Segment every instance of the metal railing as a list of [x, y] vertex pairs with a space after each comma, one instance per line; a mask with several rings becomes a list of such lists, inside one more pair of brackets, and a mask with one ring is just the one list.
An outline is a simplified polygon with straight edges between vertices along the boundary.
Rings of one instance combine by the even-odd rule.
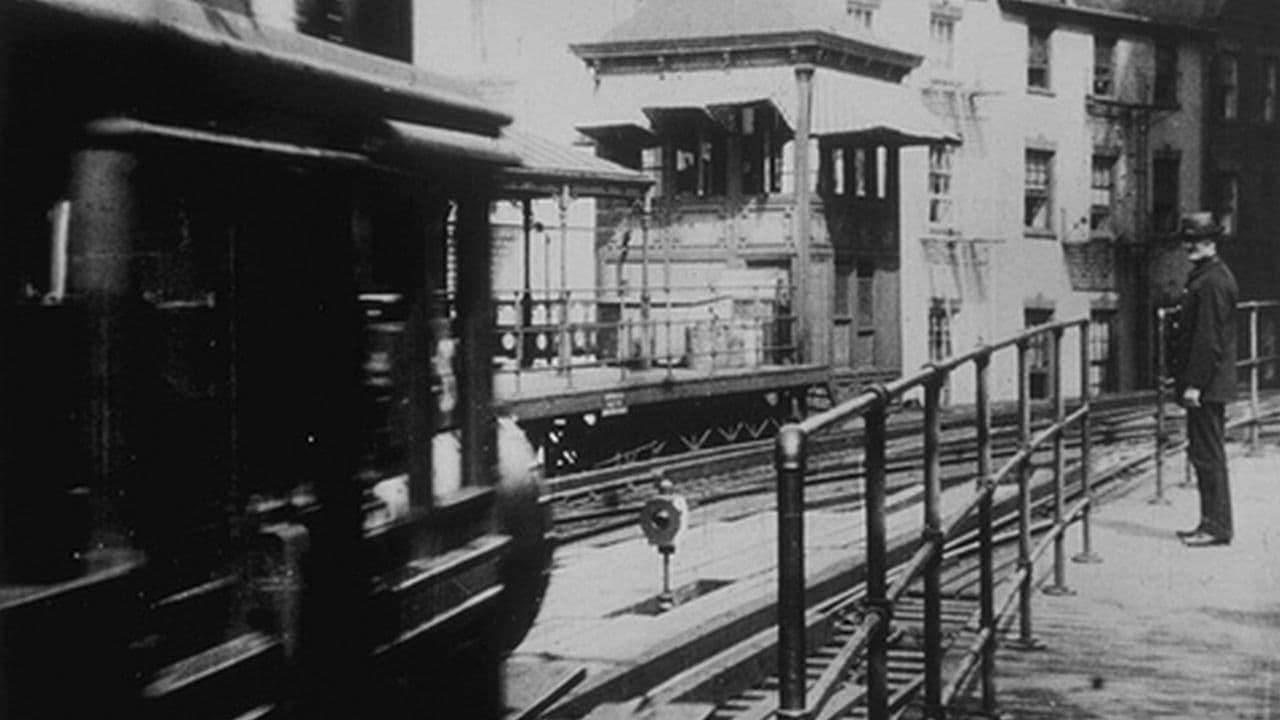
[[[1236, 359], [1236, 370], [1248, 369], [1248, 415], [1232, 425], [1246, 425], [1249, 430], [1249, 447], [1251, 452], [1258, 452], [1262, 425], [1265, 420], [1260, 402], [1263, 369], [1269, 366], [1280, 366], [1280, 353], [1261, 355], [1262, 323], [1263, 319], [1270, 320], [1271, 331], [1268, 335], [1274, 343], [1280, 332], [1280, 300], [1239, 302], [1235, 308], [1247, 331], [1246, 357]], [[1186, 442], [1172, 444], [1166, 408], [1168, 401], [1178, 402], [1180, 398], [1170, 397], [1169, 389], [1173, 386], [1168, 357], [1171, 327], [1177, 316], [1177, 307], [1163, 307], [1156, 310], [1156, 371], [1155, 496], [1152, 503], [1163, 503], [1165, 482], [1163, 457], [1168, 453], [1182, 449]], [[1184, 485], [1191, 482], [1191, 465], [1188, 457], [1184, 463]]]
[[[930, 365], [914, 375], [879, 386], [800, 423], [783, 427], [777, 438], [779, 589], [779, 718], [818, 718], [832, 701], [859, 656], [865, 651], [868, 718], [879, 720], [890, 717], [887, 650], [889, 625], [896, 605], [915, 581], [924, 580], [924, 716], [941, 716], [980, 666], [983, 711], [995, 712], [995, 653], [997, 629], [1016, 601], [1020, 618], [1019, 640], [1032, 645], [1031, 605], [1035, 560], [1054, 547], [1053, 589], [1065, 591], [1065, 528], [1080, 518], [1083, 548], [1078, 561], [1095, 561], [1088, 522], [1092, 500], [1090, 474], [1089, 322], [1086, 318], [1038, 326], [998, 343]], [[865, 427], [866, 614], [847, 646], [810, 687], [806, 687], [805, 658], [804, 488], [808, 437], [861, 417]], [[889, 586], [886, 527], [886, 421], [891, 409], [906, 393], [923, 389], [923, 526], [919, 547]], [[940, 567], [944, 546], [976, 512], [979, 543], [979, 632], [953, 677], [944, 686]], [[943, 519], [940, 463], [941, 391], [951, 374], [968, 365], [975, 369], [976, 491], [961, 510]], [[992, 469], [992, 427], [989, 370], [994, 353], [1012, 349], [1017, 352], [1019, 450], [998, 469]], [[993, 554], [993, 498], [998, 484], [1015, 479], [1018, 487], [1018, 559], [1007, 596], [996, 602]], [[1052, 446], [1054, 525], [1037, 546], [1032, 546], [1031, 458], [1037, 449]], [[1049, 426], [1033, 437], [1030, 380], [1034, 344], [1047, 340], [1054, 416]], [[1079, 338], [1080, 395], [1078, 407], [1068, 415], [1062, 385], [1063, 334], [1073, 327]], [[1079, 500], [1068, 509], [1063, 435], [1069, 426], [1080, 425]]]
[[498, 292], [496, 298], [497, 372], [517, 377], [548, 372], [564, 375], [590, 368], [613, 368], [623, 377], [636, 370], [663, 369], [672, 374], [679, 367], [708, 373], [727, 368], [747, 368], [795, 362], [795, 320], [790, 308], [790, 288], [777, 285], [719, 285], [659, 286], [643, 290], [627, 287]]

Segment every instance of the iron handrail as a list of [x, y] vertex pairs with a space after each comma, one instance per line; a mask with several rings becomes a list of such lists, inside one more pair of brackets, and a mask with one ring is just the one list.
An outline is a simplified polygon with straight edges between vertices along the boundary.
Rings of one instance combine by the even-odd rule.
[[[868, 717], [885, 719], [890, 714], [887, 678], [887, 631], [894, 607], [914, 581], [924, 580], [925, 664], [924, 688], [926, 712], [942, 711], [964, 679], [957, 678], [944, 689], [942, 677], [940, 564], [945, 544], [976, 511], [979, 515], [981, 568], [980, 633], [975, 657], [965, 660], [963, 673], [982, 660], [984, 705], [994, 709], [994, 629], [1008, 611], [995, 612], [992, 563], [992, 502], [996, 487], [1012, 475], [1018, 477], [1020, 550], [1017, 589], [1025, 639], [1030, 640], [1030, 593], [1033, 562], [1045, 550], [1030, 548], [1031, 526], [1030, 475], [1027, 468], [1035, 451], [1051, 443], [1054, 447], [1054, 481], [1055, 531], [1047, 541], [1055, 546], [1055, 576], [1060, 582], [1065, 573], [1062, 548], [1063, 530], [1079, 516], [1087, 527], [1091, 494], [1084, 484], [1083, 499], [1068, 513], [1064, 511], [1063, 438], [1066, 428], [1078, 423], [1082, 426], [1081, 477], [1087, 484], [1089, 456], [1088, 318], [1039, 325], [1005, 339], [929, 365], [914, 374], [875, 387], [824, 412], [785, 427], [777, 437], [779, 585], [779, 717], [799, 718], [821, 713], [838, 693], [843, 677], [865, 648]], [[867, 613], [851, 639], [809, 690], [804, 685], [804, 606], [803, 492], [808, 436], [859, 417], [865, 424], [865, 507], [867, 531]], [[924, 390], [924, 519], [921, 544], [888, 588], [885, 529], [886, 417], [893, 402], [919, 387]], [[939, 457], [941, 389], [952, 373], [970, 363], [976, 368], [976, 417], [979, 451], [977, 491], [960, 510], [943, 519], [940, 510], [941, 488]], [[991, 471], [990, 401], [987, 374], [993, 354], [1016, 347], [1019, 365], [1019, 423], [1022, 447], [995, 472]], [[1032, 437], [1029, 382], [1031, 342], [1048, 337], [1047, 353], [1053, 382], [1055, 421]], [[1066, 415], [1062, 386], [1062, 333], [1076, 327], [1080, 337], [1080, 407]], [[1087, 531], [1082, 557], [1092, 558]]]
[[[1242, 424], [1249, 426], [1249, 452], [1256, 453], [1259, 448], [1261, 428], [1265, 416], [1260, 409], [1260, 385], [1262, 367], [1280, 364], [1280, 354], [1260, 355], [1259, 322], [1262, 311], [1280, 308], [1280, 300], [1250, 300], [1236, 303], [1236, 312], [1246, 314], [1248, 327], [1248, 343], [1245, 357], [1236, 359], [1234, 366], [1238, 370], [1247, 368], [1249, 372], [1249, 416]], [[1155, 420], [1156, 424], [1155, 443], [1155, 496], [1152, 503], [1164, 503], [1164, 455], [1181, 448], [1183, 444], [1171, 445], [1168, 440], [1166, 406], [1172, 379], [1169, 375], [1166, 326], [1170, 317], [1177, 311], [1177, 307], [1161, 307], [1156, 309], [1156, 397]], [[1189, 457], [1184, 464], [1184, 476], [1190, 481], [1191, 472]], [[1280, 324], [1280, 317], [1272, 320]]]
[[[779, 718], [826, 717], [849, 698], [839, 688], [849, 669], [865, 650], [868, 718], [887, 718], [890, 712], [887, 679], [887, 634], [894, 607], [914, 582], [924, 579], [925, 716], [944, 713], [981, 663], [983, 711], [995, 712], [994, 651], [997, 630], [1016, 606], [1020, 622], [1018, 641], [1033, 646], [1030, 602], [1036, 562], [1053, 546], [1053, 582], [1044, 592], [1066, 592], [1064, 538], [1069, 525], [1080, 522], [1083, 548], [1076, 561], [1094, 561], [1089, 520], [1092, 504], [1088, 318], [1035, 326], [1003, 340], [926, 366], [916, 373], [873, 388], [803, 421], [789, 425], [779, 433], [775, 449], [778, 479], [779, 557]], [[866, 612], [854, 635], [809, 689], [805, 688], [804, 647], [803, 491], [808, 436], [860, 417], [865, 424]], [[924, 519], [921, 543], [907, 563], [896, 570], [893, 585], [888, 588], [885, 543], [885, 421], [893, 403], [910, 391], [924, 389]], [[938, 451], [940, 390], [953, 372], [971, 363], [977, 371], [975, 414], [979, 452], [976, 493], [958, 510], [944, 520], [939, 513]], [[941, 675], [939, 563], [946, 543], [978, 511], [980, 598], [978, 631], [949, 683], [943, 688]], [[990, 401], [987, 376], [993, 354], [1014, 347], [1018, 354], [1018, 420], [1021, 448], [993, 473], [990, 452]], [[1018, 482], [1018, 561], [1001, 602], [995, 602], [992, 563], [992, 506], [996, 487], [1015, 476]], [[1247, 301], [1237, 306], [1249, 318], [1248, 356], [1235, 364], [1250, 371], [1250, 414], [1230, 426], [1249, 425], [1256, 444], [1260, 423], [1273, 415], [1259, 412], [1258, 391], [1260, 371], [1279, 356], [1259, 354], [1259, 312], [1280, 306], [1280, 301]], [[1052, 523], [1047, 533], [1032, 547], [1030, 463], [1035, 452], [1053, 446]], [[1032, 343], [1048, 337], [1050, 344], [1036, 349], [1048, 355], [1055, 421], [1032, 436], [1029, 381]], [[1072, 328], [1079, 329], [1080, 405], [1068, 415], [1062, 385], [1063, 333]], [[1068, 427], [1080, 424], [1079, 499], [1066, 508], [1064, 435]], [[1165, 309], [1160, 310], [1157, 336], [1157, 459], [1164, 449], [1165, 350], [1164, 331]]]

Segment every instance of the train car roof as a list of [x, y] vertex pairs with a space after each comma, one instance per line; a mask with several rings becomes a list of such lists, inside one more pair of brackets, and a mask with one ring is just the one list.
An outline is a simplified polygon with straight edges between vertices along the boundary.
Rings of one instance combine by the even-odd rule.
[[[164, 105], [221, 102], [268, 106], [305, 113], [314, 118], [376, 117], [496, 137], [511, 118], [481, 98], [469, 85], [406, 63], [284, 29], [265, 26], [251, 17], [184, 0], [8, 0], [8, 40], [22, 49], [17, 58], [41, 67], [11, 67], [11, 71], [42, 74], [49, 85], [44, 92], [106, 92], [94, 89], [99, 77], [142, 96], [165, 96]], [[119, 104], [128, 105], [128, 98], [117, 98]]]

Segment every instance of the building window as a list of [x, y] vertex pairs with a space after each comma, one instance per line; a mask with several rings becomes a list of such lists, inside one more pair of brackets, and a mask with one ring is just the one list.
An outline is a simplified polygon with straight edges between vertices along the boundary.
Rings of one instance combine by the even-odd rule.
[[1238, 115], [1238, 79], [1238, 60], [1234, 54], [1224, 54], [1218, 58], [1217, 75], [1217, 111], [1219, 119], [1226, 120], [1235, 120]]
[[1052, 205], [1052, 166], [1054, 154], [1050, 151], [1036, 150], [1027, 150], [1025, 158], [1024, 227], [1029, 231], [1048, 232], [1052, 229], [1051, 217]]
[[[1051, 356], [1052, 340], [1048, 333], [1040, 333], [1028, 341], [1029, 389], [1030, 399], [1045, 399], [1049, 397], [1050, 387]], [[1052, 322], [1054, 314], [1053, 309], [1035, 308], [1024, 308], [1024, 327], [1028, 328]]]
[[[783, 171], [782, 149], [790, 133], [770, 104], [733, 106], [713, 114], [714, 120], [701, 111], [672, 110], [661, 120], [659, 133], [668, 149], [665, 162], [671, 163], [670, 176], [676, 194], [700, 197], [724, 196], [733, 188], [745, 195], [762, 195], [781, 191]], [[730, 147], [737, 147], [738, 163], [729, 167]]]
[[1116, 157], [1112, 155], [1094, 155], [1092, 160], [1091, 183], [1091, 204], [1090, 227], [1092, 232], [1102, 232], [1109, 231], [1115, 200], [1115, 181]]
[[726, 157], [724, 137], [719, 134], [704, 131], [678, 137], [673, 140], [674, 156], [675, 187], [678, 194], [703, 197], [721, 195], [725, 193], [725, 161]]
[[1239, 206], [1239, 185], [1238, 176], [1233, 173], [1223, 173], [1218, 176], [1217, 187], [1217, 200], [1215, 207], [1219, 222], [1225, 234], [1230, 235], [1236, 234], [1237, 230]]
[[952, 215], [952, 195], [951, 191], [952, 175], [953, 149], [948, 145], [932, 145], [929, 151], [929, 221], [932, 226], [949, 227], [953, 224]]
[[1277, 102], [1280, 91], [1280, 63], [1274, 58], [1269, 58], [1264, 61], [1262, 118], [1263, 122], [1272, 123], [1277, 120]]
[[952, 319], [958, 310], [957, 301], [945, 298], [935, 297], [931, 299], [928, 320], [928, 353], [930, 362], [938, 362], [953, 355], [952, 325]]
[[929, 59], [934, 68], [948, 69], [953, 66], [955, 18], [951, 16], [936, 13], [931, 16], [930, 25], [930, 50]]
[[1112, 96], [1116, 90], [1114, 82], [1116, 39], [1111, 37], [1094, 36], [1093, 94], [1097, 96]]
[[1089, 383], [1091, 396], [1118, 391], [1118, 382], [1113, 345], [1114, 330], [1116, 311], [1108, 309], [1095, 309], [1090, 312], [1089, 345]]
[[1155, 74], [1153, 92], [1153, 103], [1163, 105], [1175, 105], [1178, 100], [1178, 62], [1177, 49], [1175, 45], [1160, 43], [1155, 47]]
[[862, 29], [871, 30], [875, 11], [878, 3], [868, 2], [868, 0], [847, 0], [846, 7], [848, 15], [852, 18], [854, 25]]
[[829, 144], [824, 143], [821, 147], [821, 189], [834, 195], [843, 195], [870, 200], [882, 200], [888, 197], [888, 178], [887, 174], [888, 148]]
[[1176, 155], [1167, 155], [1154, 158], [1152, 169], [1153, 174], [1152, 185], [1152, 230], [1157, 233], [1166, 234], [1174, 232], [1177, 228], [1179, 212], [1179, 190], [1180, 158]]
[[782, 147], [784, 143], [784, 134], [776, 112], [772, 106], [746, 106], [739, 109], [737, 128], [741, 144], [742, 162], [742, 193], [749, 195], [757, 195], [775, 193], [781, 191], [782, 165]]
[[1048, 90], [1050, 86], [1050, 38], [1051, 32], [1047, 29], [1031, 27], [1028, 31], [1029, 42], [1027, 72], [1027, 85], [1029, 89]]

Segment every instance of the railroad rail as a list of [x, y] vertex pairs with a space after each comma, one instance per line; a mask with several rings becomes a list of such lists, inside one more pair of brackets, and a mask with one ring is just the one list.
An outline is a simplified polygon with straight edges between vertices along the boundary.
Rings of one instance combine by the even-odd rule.
[[[773, 493], [776, 479], [773, 472], [773, 439], [682, 454], [618, 468], [607, 468], [550, 479], [545, 498], [552, 505], [556, 540], [560, 543], [580, 541], [634, 525], [636, 514], [656, 493], [659, 481], [668, 480], [696, 506], [705, 507], [746, 496]], [[832, 486], [819, 501], [822, 506], [861, 499], [860, 485], [848, 486], [848, 481], [862, 479], [866, 467], [861, 452], [864, 440], [862, 427], [852, 426], [814, 438], [811, 465], [818, 470], [805, 479], [808, 487]], [[1155, 394], [1149, 391], [1107, 397], [1098, 402], [1094, 434], [1114, 442], [1150, 437], [1154, 421], [1150, 408]], [[949, 470], [944, 487], [971, 475], [976, 456], [973, 446], [973, 410], [959, 408], [943, 418], [942, 463]], [[924, 451], [919, 439], [921, 417], [915, 412], [892, 423], [888, 431], [891, 443], [888, 472], [903, 476], [918, 468]], [[1005, 458], [1017, 450], [1016, 408], [1007, 407], [993, 414], [993, 458]], [[1042, 428], [1047, 424], [1050, 407], [1040, 407], [1032, 429]], [[1079, 436], [1067, 435], [1068, 448], [1078, 447]], [[911, 482], [905, 477], [896, 484]]]

